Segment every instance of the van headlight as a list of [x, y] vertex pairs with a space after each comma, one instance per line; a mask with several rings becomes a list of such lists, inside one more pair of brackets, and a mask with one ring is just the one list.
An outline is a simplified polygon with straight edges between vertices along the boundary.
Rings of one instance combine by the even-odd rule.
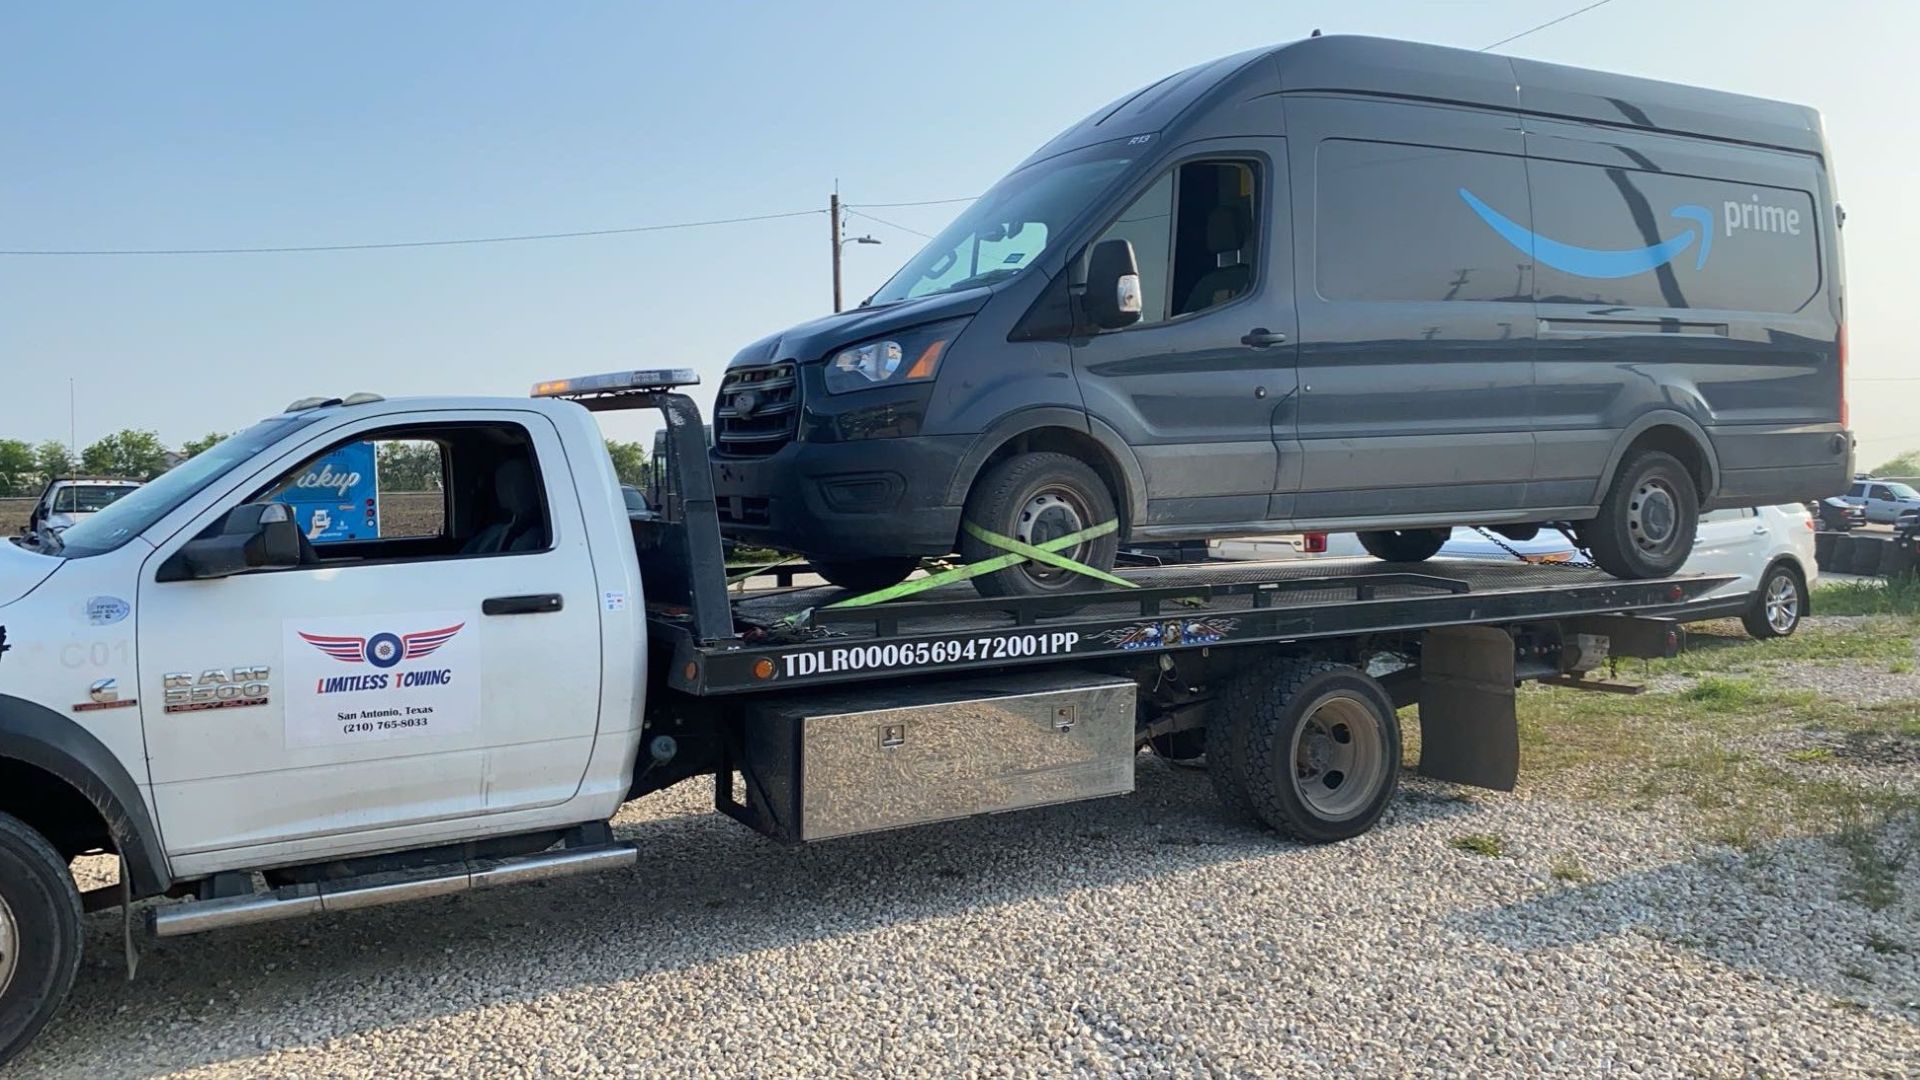
[[838, 393], [933, 379], [947, 348], [969, 319], [957, 319], [927, 325], [844, 348], [830, 356], [825, 367], [825, 385], [829, 392]]

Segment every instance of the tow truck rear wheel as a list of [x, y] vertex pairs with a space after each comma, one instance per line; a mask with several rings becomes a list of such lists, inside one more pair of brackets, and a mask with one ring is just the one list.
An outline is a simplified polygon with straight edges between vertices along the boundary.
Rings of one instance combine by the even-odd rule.
[[1357, 537], [1367, 552], [1377, 558], [1391, 562], [1421, 562], [1437, 554], [1450, 537], [1450, 529], [1415, 529], [1360, 532]]
[[1230, 811], [1256, 818], [1283, 835], [1311, 844], [1349, 839], [1370, 829], [1390, 803], [1397, 788], [1401, 759], [1401, 735], [1391, 698], [1375, 680], [1350, 665], [1291, 659], [1247, 672], [1228, 687], [1216, 722], [1210, 726], [1207, 759], [1217, 792]]
[[79, 967], [82, 949], [80, 899], [67, 863], [39, 834], [14, 817], [0, 813], [0, 1066], [10, 1060], [33, 1038], [66, 999]]
[[832, 585], [858, 593], [869, 592], [889, 587], [903, 581], [918, 567], [919, 559], [914, 557], [894, 557], [844, 561], [810, 560], [813, 569]]

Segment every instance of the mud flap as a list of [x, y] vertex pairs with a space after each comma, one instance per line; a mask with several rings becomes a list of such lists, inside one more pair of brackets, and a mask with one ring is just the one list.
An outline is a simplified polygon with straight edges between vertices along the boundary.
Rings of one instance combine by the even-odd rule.
[[1500, 628], [1467, 626], [1432, 629], [1423, 634], [1418, 710], [1421, 738], [1419, 773], [1433, 779], [1510, 792], [1517, 782], [1519, 747], [1516, 711], [1516, 662], [1513, 639]]

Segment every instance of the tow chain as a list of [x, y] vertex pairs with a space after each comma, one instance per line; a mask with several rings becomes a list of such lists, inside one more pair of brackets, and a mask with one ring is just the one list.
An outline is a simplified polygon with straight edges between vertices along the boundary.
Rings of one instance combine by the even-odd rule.
[[1581, 546], [1568, 529], [1562, 526], [1554, 526], [1555, 531], [1560, 532], [1574, 548], [1578, 557], [1563, 561], [1535, 561], [1522, 554], [1497, 533], [1486, 527], [1475, 527], [1475, 531], [1517, 560], [1533, 565], [1570, 569], [1593, 569], [1598, 568], [1585, 548]]

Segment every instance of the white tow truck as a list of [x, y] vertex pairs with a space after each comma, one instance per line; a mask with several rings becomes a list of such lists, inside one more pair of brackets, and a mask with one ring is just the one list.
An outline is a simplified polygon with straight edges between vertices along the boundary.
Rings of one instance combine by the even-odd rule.
[[[1138, 752], [1205, 758], [1227, 810], [1307, 842], [1336, 841], [1370, 829], [1392, 799], [1402, 764], [1398, 706], [1419, 705], [1422, 772], [1455, 782], [1511, 788], [1519, 765], [1513, 689], [1527, 678], [1577, 682], [1611, 655], [1669, 655], [1680, 640], [1673, 624], [1635, 614], [1699, 596], [1720, 582], [1707, 577], [1634, 582], [1567, 568], [1437, 562], [1336, 571], [1301, 563], [1132, 567], [1127, 582], [1051, 598], [979, 599], [964, 584], [884, 603], [836, 606], [847, 593], [784, 583], [730, 592], [702, 431], [685, 372], [637, 372], [542, 384], [530, 399], [352, 397], [298, 402], [131, 492], [37, 550], [0, 543], [0, 1062], [14, 1056], [56, 1012], [79, 970], [83, 911], [121, 909], [133, 963], [137, 928], [164, 937], [644, 863], [649, 853], [608, 825], [621, 804], [690, 778], [713, 777], [716, 808], [779, 840], [792, 843], [1131, 791]], [[311, 464], [356, 443], [437, 446], [443, 505], [416, 521], [381, 520], [378, 536], [313, 543], [281, 496]], [[655, 408], [666, 417], [670, 476], [659, 505], [629, 510], [592, 411]], [[80, 895], [69, 863], [90, 852], [118, 856], [120, 884]]]

